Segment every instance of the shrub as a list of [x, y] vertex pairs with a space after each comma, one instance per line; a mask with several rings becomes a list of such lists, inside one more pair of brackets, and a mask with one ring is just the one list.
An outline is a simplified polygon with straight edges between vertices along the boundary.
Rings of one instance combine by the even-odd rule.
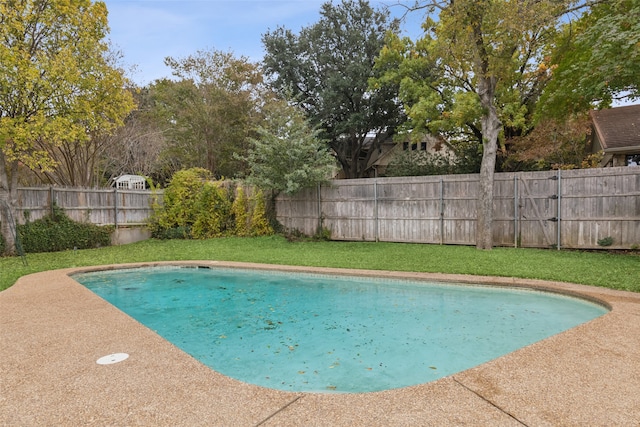
[[162, 208], [155, 212], [153, 223], [163, 230], [179, 227], [192, 226], [196, 219], [196, 204], [203, 185], [211, 179], [211, 175], [208, 170], [201, 168], [192, 168], [176, 172], [164, 192]]
[[267, 216], [265, 199], [263, 194], [260, 190], [256, 192], [251, 201], [253, 205], [250, 221], [250, 235], [257, 236], [270, 235], [274, 233], [274, 231], [269, 222]]
[[53, 252], [72, 249], [85, 249], [111, 245], [112, 226], [99, 226], [92, 224], [73, 221], [58, 207], [54, 206], [52, 213], [41, 219], [32, 221], [17, 226], [17, 231], [25, 252], [29, 253], [42, 252]]
[[164, 202], [162, 207], [154, 205], [155, 211], [148, 225], [153, 237], [162, 239], [181, 238], [191, 238], [202, 239], [233, 235], [244, 236], [258, 236], [274, 233], [266, 218], [265, 203], [262, 193], [258, 192], [249, 199], [241, 186], [236, 189], [230, 182], [212, 181], [210, 173], [202, 168], [191, 168], [176, 173], [164, 193]]
[[386, 176], [411, 176], [434, 175], [444, 175], [454, 173], [454, 165], [452, 160], [445, 156], [438, 154], [434, 154], [421, 151], [404, 151], [392, 159], [386, 170]]
[[613, 243], [613, 238], [609, 236], [598, 240], [597, 239], [597, 243], [599, 246], [606, 247], [611, 246]]
[[152, 237], [158, 239], [164, 240], [173, 239], [191, 239], [191, 227], [187, 226], [181, 226], [177, 227], [164, 229], [162, 228], [152, 228]]
[[202, 186], [196, 199], [195, 210], [193, 214], [195, 218], [191, 233], [194, 238], [201, 239], [219, 237], [229, 234], [233, 229], [233, 223], [231, 215], [232, 208], [232, 203], [228, 191], [218, 183], [208, 182]]
[[235, 224], [235, 234], [238, 236], [246, 236], [250, 235], [250, 221], [248, 207], [248, 199], [242, 187], [238, 187], [236, 191], [236, 196], [232, 206], [232, 212]]

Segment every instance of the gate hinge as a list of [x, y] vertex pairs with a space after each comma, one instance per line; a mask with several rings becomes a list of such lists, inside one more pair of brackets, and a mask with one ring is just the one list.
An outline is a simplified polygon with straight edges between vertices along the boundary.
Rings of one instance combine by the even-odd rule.
[[551, 217], [553, 218], [549, 218], [548, 221], [557, 222], [558, 220], [558, 218], [556, 217]]
[[550, 194], [549, 199], [555, 200], [558, 199], [558, 195], [557, 195], [553, 194], [555, 195], [551, 195]]

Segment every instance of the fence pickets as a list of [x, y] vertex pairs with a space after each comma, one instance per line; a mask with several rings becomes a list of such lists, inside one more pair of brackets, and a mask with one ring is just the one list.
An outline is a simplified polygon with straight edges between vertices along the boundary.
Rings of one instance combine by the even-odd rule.
[[[291, 197], [280, 195], [277, 201], [277, 217], [286, 228], [298, 230], [306, 234], [315, 234], [320, 227], [330, 230], [333, 240], [350, 240], [475, 245], [476, 204], [479, 187], [479, 175], [459, 175], [385, 178], [332, 181], [330, 185], [306, 189]], [[608, 248], [625, 249], [640, 247], [640, 168], [620, 167], [612, 168], [495, 174], [493, 238], [496, 246], [599, 249], [606, 248], [597, 242], [609, 237], [614, 241]]]
[[27, 188], [18, 188], [18, 206], [15, 219], [20, 223], [24, 223], [28, 220], [37, 220], [51, 213], [54, 205], [64, 210], [65, 214], [75, 221], [88, 222], [100, 225], [131, 226], [145, 225], [152, 212], [152, 202], [159, 197], [161, 201], [162, 193], [140, 190], [105, 189], [72, 188], [56, 187], [31, 187]]
[[[277, 219], [288, 229], [313, 235], [321, 228], [330, 230], [332, 240], [405, 242], [418, 243], [475, 245], [476, 206], [479, 186], [479, 175], [458, 175], [335, 180], [331, 184], [305, 189], [290, 197], [279, 195], [276, 201]], [[627, 249], [640, 247], [640, 166], [611, 168], [495, 174], [493, 235], [495, 246], [592, 249]], [[103, 225], [129, 226], [144, 225], [152, 212], [153, 201], [162, 198], [162, 192], [139, 190], [40, 187], [18, 189], [18, 207], [15, 218], [21, 223], [41, 218], [50, 212], [54, 203], [73, 219]], [[612, 238], [612, 245], [605, 247], [599, 244], [604, 238]]]

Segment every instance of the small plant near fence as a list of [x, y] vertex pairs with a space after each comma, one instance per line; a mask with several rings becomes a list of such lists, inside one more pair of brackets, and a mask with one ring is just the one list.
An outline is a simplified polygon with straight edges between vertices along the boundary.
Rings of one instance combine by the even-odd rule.
[[614, 241], [612, 237], [608, 236], [610, 237], [607, 237], [597, 240], [597, 244], [602, 247], [607, 247], [612, 245]]
[[246, 196], [246, 190], [228, 181], [214, 181], [209, 171], [202, 168], [193, 168], [176, 172], [164, 192], [163, 204], [154, 206], [154, 213], [150, 220], [149, 225], [153, 237], [162, 239], [181, 238], [205, 239], [226, 236], [256, 236], [273, 234], [273, 229], [266, 218], [265, 202], [262, 193], [258, 191], [250, 196]]
[[53, 252], [74, 249], [87, 249], [110, 245], [113, 226], [99, 226], [88, 223], [74, 221], [67, 216], [62, 209], [54, 205], [51, 213], [43, 218], [34, 221], [30, 221], [28, 212], [25, 212], [25, 224], [17, 224], [17, 231], [25, 252], [29, 253], [44, 252]]

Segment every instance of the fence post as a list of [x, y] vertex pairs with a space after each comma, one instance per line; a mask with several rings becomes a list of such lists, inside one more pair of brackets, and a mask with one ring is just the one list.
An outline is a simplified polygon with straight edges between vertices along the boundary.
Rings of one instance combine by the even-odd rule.
[[50, 216], [53, 217], [54, 213], [54, 207], [55, 203], [54, 196], [54, 190], [53, 186], [50, 186], [49, 190], [50, 196], [50, 207], [49, 205], [50, 211]]
[[557, 250], [561, 250], [561, 200], [562, 190], [561, 177], [562, 177], [561, 173], [561, 169], [558, 169], [557, 174], [557, 246]]
[[518, 183], [518, 178], [517, 174], [514, 174], [514, 247], [517, 248], [518, 246], [518, 239], [519, 217], [519, 206]]
[[378, 200], [378, 190], [377, 183], [378, 179], [374, 178], [373, 182], [374, 188], [374, 227], [375, 227], [374, 231], [375, 237], [374, 235], [375, 242], [379, 242], [379, 223]]
[[117, 231], [118, 228], [118, 194], [117, 185], [114, 189], [114, 226]]
[[441, 176], [440, 180], [439, 197], [439, 206], [440, 238], [440, 244], [443, 245], [444, 243], [444, 186], [443, 179]]
[[317, 231], [320, 236], [323, 232], [323, 220], [322, 216], [321, 199], [321, 185], [319, 182], [317, 185], [317, 206], [318, 222]]

